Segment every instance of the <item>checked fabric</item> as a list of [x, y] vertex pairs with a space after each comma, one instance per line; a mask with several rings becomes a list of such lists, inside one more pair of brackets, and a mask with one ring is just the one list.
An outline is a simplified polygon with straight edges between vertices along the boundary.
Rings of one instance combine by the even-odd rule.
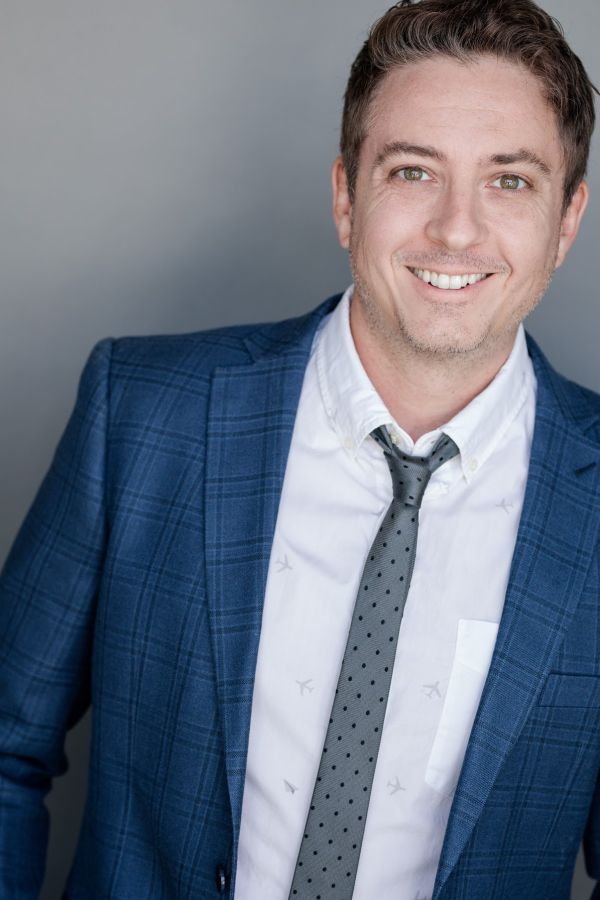
[[442, 435], [428, 458], [409, 457], [393, 444], [386, 428], [381, 426], [370, 433], [383, 449], [392, 477], [393, 498], [369, 552], [359, 587], [319, 768], [290, 892], [290, 900], [350, 900], [353, 891], [394, 663], [398, 635], [415, 559], [419, 509], [430, 476], [442, 464], [458, 454], [458, 448], [449, 436]]

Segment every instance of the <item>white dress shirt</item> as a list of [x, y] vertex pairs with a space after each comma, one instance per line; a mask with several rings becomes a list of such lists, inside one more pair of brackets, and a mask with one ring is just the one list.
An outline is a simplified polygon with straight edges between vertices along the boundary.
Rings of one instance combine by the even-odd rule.
[[427, 455], [443, 431], [456, 441], [461, 454], [433, 473], [422, 501], [415, 565], [397, 645], [396, 658], [353, 898], [359, 900], [430, 900], [451, 803], [496, 639], [525, 490], [535, 411], [535, 379], [521, 326], [510, 357], [489, 386], [448, 423], [414, 441], [393, 420], [364, 371], [353, 342], [349, 321], [350, 288], [317, 333], [305, 376], [283, 486], [269, 568], [253, 698], [235, 894], [236, 900], [287, 900], [318, 767], [356, 595], [366, 556], [392, 498], [391, 478], [382, 451], [369, 434], [376, 427], [387, 424], [396, 443], [409, 455]]

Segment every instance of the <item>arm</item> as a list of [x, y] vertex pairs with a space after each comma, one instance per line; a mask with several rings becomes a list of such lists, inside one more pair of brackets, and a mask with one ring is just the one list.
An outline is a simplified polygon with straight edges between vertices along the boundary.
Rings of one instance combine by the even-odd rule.
[[43, 802], [53, 776], [64, 773], [68, 765], [63, 748], [65, 733], [80, 718], [90, 702], [89, 671], [96, 596], [101, 575], [106, 537], [105, 508], [105, 440], [111, 341], [97, 345], [84, 370], [75, 407], [52, 464], [11, 551], [0, 578], [0, 897], [4, 900], [32, 900], [38, 896], [43, 881], [48, 829], [48, 814]]

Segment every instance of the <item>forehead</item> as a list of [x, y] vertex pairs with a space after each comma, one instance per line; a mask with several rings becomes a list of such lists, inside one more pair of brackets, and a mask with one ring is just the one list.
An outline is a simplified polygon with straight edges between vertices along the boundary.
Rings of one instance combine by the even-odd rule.
[[562, 151], [555, 114], [545, 98], [540, 81], [521, 65], [492, 57], [477, 57], [464, 63], [442, 55], [397, 68], [386, 75], [378, 87], [372, 100], [366, 122], [365, 151], [369, 148], [376, 153], [383, 142], [398, 141], [430, 145], [440, 143], [442, 151], [452, 150], [465, 154], [506, 152], [525, 145], [550, 157], [557, 167], [562, 162]]

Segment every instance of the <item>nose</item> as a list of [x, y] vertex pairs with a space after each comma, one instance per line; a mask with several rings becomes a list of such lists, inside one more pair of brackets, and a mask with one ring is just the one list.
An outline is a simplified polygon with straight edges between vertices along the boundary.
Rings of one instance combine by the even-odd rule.
[[471, 190], [468, 186], [455, 184], [447, 186], [440, 194], [426, 226], [427, 237], [434, 243], [441, 244], [447, 249], [455, 252], [467, 250], [484, 242], [488, 234], [480, 199], [475, 189]]

